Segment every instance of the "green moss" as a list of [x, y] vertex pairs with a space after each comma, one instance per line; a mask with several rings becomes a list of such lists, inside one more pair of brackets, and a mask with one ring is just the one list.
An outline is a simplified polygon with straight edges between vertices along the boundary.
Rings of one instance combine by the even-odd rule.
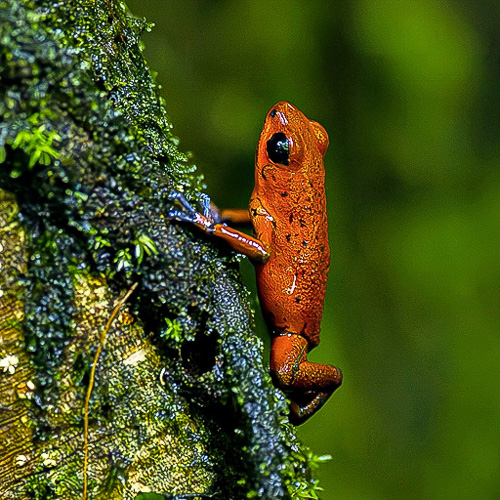
[[[262, 359], [262, 346], [253, 333], [250, 307], [232, 256], [178, 224], [166, 220], [171, 190], [182, 190], [193, 200], [201, 193], [202, 179], [178, 147], [153, 78], [141, 55], [140, 34], [149, 25], [131, 16], [122, 2], [69, 2], [0, 0], [0, 187], [15, 193], [27, 238], [27, 270], [16, 278], [25, 291], [25, 346], [38, 387], [30, 409], [34, 430], [34, 446], [50, 457], [33, 462], [23, 493], [39, 498], [56, 498], [81, 489], [82, 453], [82, 408], [96, 346], [116, 298], [134, 283], [140, 284], [129, 302], [130, 323], [123, 318], [109, 331], [90, 403], [91, 437], [102, 436], [91, 446], [91, 490], [103, 498], [133, 498], [151, 484], [162, 496], [203, 492], [226, 498], [301, 498], [317, 486], [309, 478], [310, 457], [301, 450], [292, 427], [286, 421], [287, 406], [282, 394], [273, 387]], [[56, 469], [51, 468], [50, 453], [58, 453], [62, 461]]]

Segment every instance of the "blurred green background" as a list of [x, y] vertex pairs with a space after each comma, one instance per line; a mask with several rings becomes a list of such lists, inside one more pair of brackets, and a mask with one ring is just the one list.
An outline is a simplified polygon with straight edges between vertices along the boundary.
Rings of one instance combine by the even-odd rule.
[[[325, 127], [331, 138], [326, 160], [332, 263], [322, 329], [322, 342], [310, 359], [339, 365], [345, 374], [345, 383], [320, 412], [298, 430], [303, 441], [317, 453], [334, 456], [318, 473], [325, 491], [322, 499], [500, 498], [500, 239], [500, 9], [498, 1], [477, 1], [317, 0], [128, 0], [132, 12], [157, 24], [144, 38], [149, 65], [155, 72], [183, 150], [190, 150], [206, 179], [208, 191], [219, 206], [245, 207], [252, 189], [254, 151], [265, 113], [278, 100], [288, 100]], [[248, 287], [254, 287], [252, 265], [242, 264]], [[265, 328], [259, 318], [258, 328], [266, 339]]]

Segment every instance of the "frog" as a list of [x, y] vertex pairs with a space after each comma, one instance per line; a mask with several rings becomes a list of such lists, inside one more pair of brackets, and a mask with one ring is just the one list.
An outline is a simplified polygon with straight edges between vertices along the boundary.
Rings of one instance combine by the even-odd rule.
[[[295, 106], [284, 100], [274, 105], [267, 113], [257, 147], [255, 159], [255, 183], [248, 209], [219, 210], [204, 196], [201, 202], [201, 211], [197, 211], [178, 191], [170, 196], [181, 208], [169, 210], [169, 218], [192, 224], [207, 234], [224, 240], [234, 251], [246, 255], [255, 266], [258, 295], [264, 319], [271, 335], [270, 372], [274, 384], [285, 393], [290, 401], [289, 421], [296, 425], [302, 424], [320, 409], [342, 382], [343, 374], [336, 366], [308, 361], [307, 354], [320, 343], [320, 332], [330, 260], [326, 203], [324, 157], [329, 145], [328, 134], [318, 122], [309, 119]], [[253, 237], [230, 226], [230, 224], [252, 223], [254, 233]]]

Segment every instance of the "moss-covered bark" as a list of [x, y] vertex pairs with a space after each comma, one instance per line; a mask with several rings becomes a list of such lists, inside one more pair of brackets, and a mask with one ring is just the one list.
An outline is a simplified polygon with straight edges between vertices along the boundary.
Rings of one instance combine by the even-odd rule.
[[[139, 36], [148, 25], [132, 17], [122, 3], [105, 0], [40, 1], [0, 0], [0, 498], [82, 498], [84, 478], [84, 404], [89, 384], [94, 381], [88, 413], [88, 498], [177, 498], [198, 493], [205, 498], [287, 498], [313, 494], [317, 484], [308, 475], [314, 460], [297, 444], [293, 428], [286, 422], [286, 404], [281, 394], [273, 388], [262, 358], [262, 346], [254, 335], [247, 294], [240, 281], [234, 256], [184, 227], [166, 220], [171, 190], [182, 190], [194, 202], [203, 188], [192, 166], [180, 151], [150, 73], [142, 57]], [[115, 303], [135, 282], [137, 287], [106, 332]], [[92, 378], [94, 358], [104, 332], [106, 337]]]

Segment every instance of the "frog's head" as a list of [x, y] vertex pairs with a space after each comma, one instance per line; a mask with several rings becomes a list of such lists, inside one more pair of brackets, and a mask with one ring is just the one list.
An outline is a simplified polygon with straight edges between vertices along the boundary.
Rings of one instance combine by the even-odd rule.
[[271, 108], [266, 117], [258, 145], [256, 157], [257, 165], [265, 166], [271, 164], [278, 168], [289, 171], [296, 171], [303, 167], [307, 167], [312, 164], [317, 164], [317, 160], [322, 159], [328, 147], [328, 136], [324, 128], [318, 123], [307, 118], [303, 113], [290, 103], [282, 101]]

